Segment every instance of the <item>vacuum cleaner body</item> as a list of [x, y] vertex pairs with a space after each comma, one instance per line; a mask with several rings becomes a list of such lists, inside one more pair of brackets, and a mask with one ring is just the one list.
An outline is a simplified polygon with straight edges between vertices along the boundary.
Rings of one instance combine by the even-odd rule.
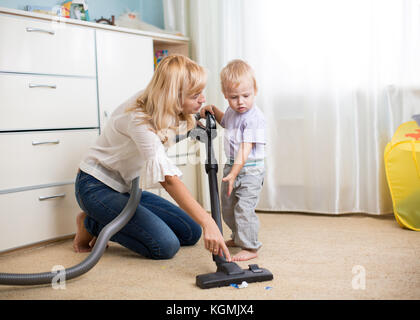
[[[241, 269], [236, 263], [227, 261], [224, 257], [213, 255], [213, 260], [215, 261], [217, 268], [216, 272], [199, 275], [196, 278], [196, 285], [202, 289], [226, 286], [233, 284], [240, 284], [244, 281], [250, 283], [255, 282], [268, 281], [274, 279], [272, 274], [268, 269], [260, 268], [255, 264], [251, 264], [248, 269]], [[207, 156], [205, 167], [209, 178], [209, 185], [212, 217], [217, 224], [222, 234], [223, 233], [220, 210], [219, 194], [217, 180], [218, 165], [214, 155], [212, 145], [212, 141], [217, 135], [216, 122], [213, 116], [208, 111], [206, 114], [206, 129], [199, 126], [188, 133], [190, 137], [206, 144]]]

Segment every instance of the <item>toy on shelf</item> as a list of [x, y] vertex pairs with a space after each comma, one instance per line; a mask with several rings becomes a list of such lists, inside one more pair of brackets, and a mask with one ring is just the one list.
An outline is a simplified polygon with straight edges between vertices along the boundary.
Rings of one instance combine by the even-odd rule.
[[95, 19], [95, 22], [98, 23], [102, 24], [115, 25], [115, 17], [113, 14], [110, 19], [107, 19], [102, 16], [101, 17], [100, 19]]
[[68, 18], [71, 18], [79, 20], [88, 21], [90, 20], [88, 10], [87, 0], [67, 0], [62, 3], [62, 12], [61, 16]]
[[125, 12], [118, 17], [115, 22], [115, 25], [119, 27], [129, 28], [152, 32], [174, 34], [180, 36], [184, 36], [178, 32], [174, 32], [162, 29], [151, 24], [147, 23], [143, 21], [142, 20], [138, 12], [130, 11], [125, 10], [127, 11]]
[[168, 50], [157, 50], [156, 52], [155, 50], [154, 61], [154, 68], [156, 69], [159, 63], [164, 57], [168, 56]]
[[61, 6], [47, 7], [49, 6], [43, 6], [27, 5], [26, 7], [25, 5], [25, 10], [31, 12], [46, 14], [54, 16], [61, 16]]

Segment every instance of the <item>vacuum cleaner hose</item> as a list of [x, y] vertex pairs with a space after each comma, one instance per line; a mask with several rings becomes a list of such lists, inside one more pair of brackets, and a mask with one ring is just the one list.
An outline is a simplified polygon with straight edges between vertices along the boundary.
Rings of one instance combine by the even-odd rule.
[[[133, 179], [129, 199], [126, 205], [119, 215], [102, 229], [91, 252], [88, 257], [80, 263], [64, 270], [65, 279], [69, 280], [79, 276], [85, 273], [95, 266], [105, 251], [109, 239], [126, 225], [133, 216], [140, 201], [142, 191], [139, 187], [139, 176], [138, 178]], [[5, 285], [28, 285], [51, 284], [54, 278], [63, 271], [59, 271], [55, 272], [50, 272], [27, 274], [0, 273], [0, 284]]]

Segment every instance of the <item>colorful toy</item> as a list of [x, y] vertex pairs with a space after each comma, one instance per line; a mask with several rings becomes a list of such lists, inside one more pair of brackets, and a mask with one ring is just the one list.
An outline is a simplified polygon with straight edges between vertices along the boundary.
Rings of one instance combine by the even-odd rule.
[[62, 3], [62, 12], [61, 16], [68, 18], [71, 18], [80, 20], [89, 21], [90, 19], [89, 17], [87, 1], [85, 0], [67, 0]]
[[155, 50], [154, 61], [154, 68], [156, 69], [159, 63], [164, 57], [168, 56], [168, 50], [157, 50], [156, 52]]
[[420, 135], [420, 128], [416, 121], [410, 121], [399, 126], [392, 139], [387, 145], [385, 149], [384, 155], [386, 175], [393, 203], [394, 215], [400, 226], [411, 230], [420, 231]]

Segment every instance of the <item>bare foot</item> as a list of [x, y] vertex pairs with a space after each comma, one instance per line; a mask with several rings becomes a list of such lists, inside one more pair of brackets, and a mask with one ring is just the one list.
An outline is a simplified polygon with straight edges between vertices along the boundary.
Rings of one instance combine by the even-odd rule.
[[89, 252], [93, 249], [91, 248], [90, 243], [94, 237], [87, 231], [84, 225], [84, 220], [86, 216], [85, 212], [80, 212], [76, 219], [77, 229], [75, 237], [73, 243], [73, 247], [76, 253], [77, 252]]
[[232, 239], [229, 240], [225, 242], [225, 243], [227, 247], [237, 247], [237, 246]]
[[258, 257], [257, 252], [256, 250], [248, 249], [242, 249], [241, 251], [232, 257], [232, 261], [246, 261]]
[[[94, 246], [96, 242], [97, 238], [98, 237], [93, 237], [91, 241], [89, 242], [89, 246], [93, 249]], [[107, 248], [110, 246], [107, 244], [106, 248]]]
[[91, 241], [90, 240], [89, 245], [92, 249], [93, 248], [96, 242], [97, 238], [98, 237], [93, 237]]

